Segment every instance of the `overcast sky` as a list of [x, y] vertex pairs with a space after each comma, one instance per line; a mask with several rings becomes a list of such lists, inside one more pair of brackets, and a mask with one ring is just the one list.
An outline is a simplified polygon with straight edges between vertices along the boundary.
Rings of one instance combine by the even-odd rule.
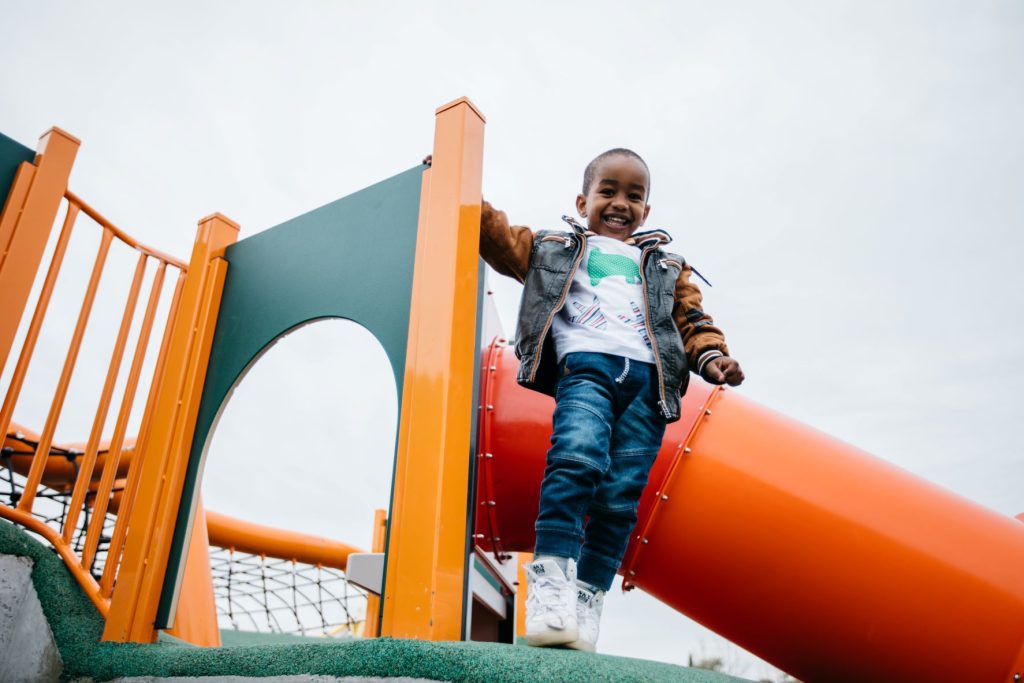
[[[34, 3], [6, 1], [3, 7], [0, 131], [30, 146], [49, 126], [58, 125], [83, 140], [70, 187], [141, 241], [187, 259], [197, 220], [216, 210], [241, 223], [243, 238], [415, 165], [430, 149], [435, 106], [467, 94], [487, 116], [483, 192], [520, 224], [555, 228], [571, 209], [585, 162], [608, 147], [629, 146], [645, 156], [653, 175], [649, 226], [666, 228], [680, 252], [716, 285], [704, 298], [746, 371], [743, 394], [1007, 515], [1024, 511], [1024, 453], [1018, 431], [1024, 417], [1024, 273], [1018, 264], [1024, 244], [1024, 9], [1020, 2], [928, 2], [370, 3], [314, 2]], [[336, 321], [304, 328], [275, 347], [244, 381], [213, 439], [204, 499], [212, 509], [368, 545], [373, 507], [386, 507], [395, 417], [394, 389], [383, 353], [360, 328]], [[682, 663], [689, 654], [726, 655], [736, 673], [755, 678], [767, 669], [636, 591], [609, 601], [601, 651]], [[73, 395], [58, 436], [85, 439], [93, 408], [77, 409]], [[492, 278], [507, 332], [513, 329], [518, 286]], [[15, 418], [38, 430], [45, 416], [45, 398], [27, 395]], [[58, 365], [64, 349], [43, 345], [43, 367]], [[56, 314], [74, 319], [76, 300], [54, 302]], [[114, 296], [98, 315], [117, 321], [121, 304]]]

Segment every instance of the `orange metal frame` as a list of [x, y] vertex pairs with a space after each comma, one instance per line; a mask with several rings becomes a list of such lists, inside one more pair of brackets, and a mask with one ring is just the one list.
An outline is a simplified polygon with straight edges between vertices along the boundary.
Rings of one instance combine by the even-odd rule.
[[[0, 369], [9, 355], [61, 201], [69, 206], [0, 413], [0, 426], [6, 436], [76, 219], [84, 213], [101, 226], [102, 238], [54, 396], [34, 453], [20, 456], [19, 466], [28, 480], [17, 508], [0, 505], [0, 515], [38, 532], [53, 544], [106, 620], [105, 640], [148, 642], [155, 640], [154, 619], [166, 570], [170, 528], [175, 517], [226, 269], [223, 250], [237, 239], [238, 226], [218, 214], [202, 220], [188, 265], [138, 243], [66, 188], [78, 141], [55, 129], [43, 137], [36, 163], [20, 167], [0, 220], [0, 304]], [[473, 409], [473, 375], [484, 118], [468, 100], [461, 99], [437, 109], [433, 168], [424, 173], [402, 416], [400, 425], [390, 532], [383, 510], [375, 518], [374, 551], [388, 551], [387, 589], [379, 610], [372, 598], [368, 607], [366, 633], [433, 639], [456, 639], [462, 636], [467, 562], [467, 519]], [[49, 457], [107, 257], [115, 240], [139, 252], [92, 428], [73, 477]], [[287, 532], [277, 532], [206, 511], [199, 505], [183, 588], [190, 613], [175, 625], [175, 633], [201, 645], [218, 643], [206, 551], [209, 543], [344, 568], [351, 546]], [[125, 437], [168, 266], [179, 271], [137, 442]], [[102, 430], [111, 409], [150, 257], [157, 261], [111, 440], [102, 442]], [[31, 516], [38, 487], [60, 481], [71, 490], [70, 510], [65, 526], [57, 531]], [[107, 509], [118, 512], [103, 574], [98, 581], [89, 573]], [[81, 556], [68, 545], [85, 502], [94, 508]]]
[[475, 355], [478, 256], [484, 116], [464, 97], [437, 109], [432, 168], [424, 172], [413, 284], [413, 297], [397, 452], [383, 601], [382, 636], [435, 640], [456, 640], [463, 637], [467, 556], [467, 525], [472, 423], [475, 417], [472, 380]]
[[139, 452], [133, 466], [138, 468], [137, 478], [129, 477], [133, 508], [114, 594], [103, 636], [105, 640], [151, 642], [156, 638], [154, 622], [164, 578], [171, 537], [163, 531], [172, 528], [177, 512], [192, 435], [227, 267], [223, 254], [226, 247], [237, 240], [238, 225], [217, 213], [201, 221], [173, 323], [160, 377], [148, 415], [149, 423], [138, 447]]
[[[8, 360], [54, 221], [62, 203], [66, 200], [65, 216], [0, 410], [0, 434], [17, 446], [11, 464], [27, 478], [16, 508], [0, 504], [0, 515], [39, 533], [53, 544], [98, 610], [104, 615], [109, 612], [114, 572], [119, 563], [119, 544], [110, 547], [103, 580], [98, 581], [90, 574], [108, 505], [116, 504], [124, 514], [118, 519], [123, 533], [127, 511], [114, 488], [124, 482], [123, 452], [134, 445], [125, 435], [168, 265], [179, 269], [184, 277], [185, 264], [135, 241], [82, 200], [67, 190], [67, 180], [80, 142], [56, 128], [44, 135], [34, 164], [21, 164], [0, 217], [0, 311], [0, 363]], [[139, 253], [90, 435], [76, 468], [62, 458], [51, 458], [55, 435], [108, 254], [115, 240]], [[31, 434], [11, 422], [76, 221], [84, 213], [102, 228], [100, 245], [42, 433]], [[157, 267], [135, 344], [135, 352], [121, 398], [114, 436], [110, 442], [101, 442], [102, 429], [114, 398], [114, 390], [128, 341], [149, 259], [157, 260]], [[61, 529], [53, 529], [32, 515], [40, 485], [70, 486], [71, 501]], [[80, 554], [70, 544], [81, 510], [87, 501], [94, 509]], [[8, 435], [20, 434], [36, 444], [28, 450]]]

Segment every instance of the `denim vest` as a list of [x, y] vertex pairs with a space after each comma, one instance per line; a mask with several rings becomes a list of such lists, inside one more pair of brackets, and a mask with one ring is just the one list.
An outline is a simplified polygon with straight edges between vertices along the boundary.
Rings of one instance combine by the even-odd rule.
[[[574, 228], [572, 233], [544, 230], [535, 234], [519, 310], [515, 351], [520, 363], [517, 380], [520, 385], [554, 396], [557, 384], [557, 357], [550, 329], [554, 316], [563, 306], [573, 277], [586, 251], [587, 231], [573, 219], [562, 217]], [[670, 240], [666, 233], [657, 230], [633, 234], [633, 240], [641, 250], [640, 267], [647, 327], [658, 371], [659, 387], [658, 406], [667, 423], [679, 420], [681, 395], [685, 392], [689, 379], [688, 366], [681, 337], [672, 316], [675, 299], [675, 285], [685, 263], [682, 257], [666, 252], [659, 247]]]

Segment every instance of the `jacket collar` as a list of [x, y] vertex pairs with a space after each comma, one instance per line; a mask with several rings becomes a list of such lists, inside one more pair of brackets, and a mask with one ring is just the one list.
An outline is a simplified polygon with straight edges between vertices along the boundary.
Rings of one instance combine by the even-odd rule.
[[[669, 243], [672, 238], [668, 233], [662, 230], [655, 229], [636, 233], [626, 240], [625, 243], [642, 248], [655, 244], [660, 246]], [[577, 234], [588, 235], [592, 235], [597, 234], [588, 230], [571, 216], [563, 215], [562, 220], [569, 224]]]

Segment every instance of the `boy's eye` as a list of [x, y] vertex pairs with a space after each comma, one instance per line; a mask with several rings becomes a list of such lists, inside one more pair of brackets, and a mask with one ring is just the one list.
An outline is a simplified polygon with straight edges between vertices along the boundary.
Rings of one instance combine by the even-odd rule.
[[634, 201], [642, 201], [643, 199], [642, 195], [641, 195], [637, 193], [631, 193], [629, 196], [630, 199]]

